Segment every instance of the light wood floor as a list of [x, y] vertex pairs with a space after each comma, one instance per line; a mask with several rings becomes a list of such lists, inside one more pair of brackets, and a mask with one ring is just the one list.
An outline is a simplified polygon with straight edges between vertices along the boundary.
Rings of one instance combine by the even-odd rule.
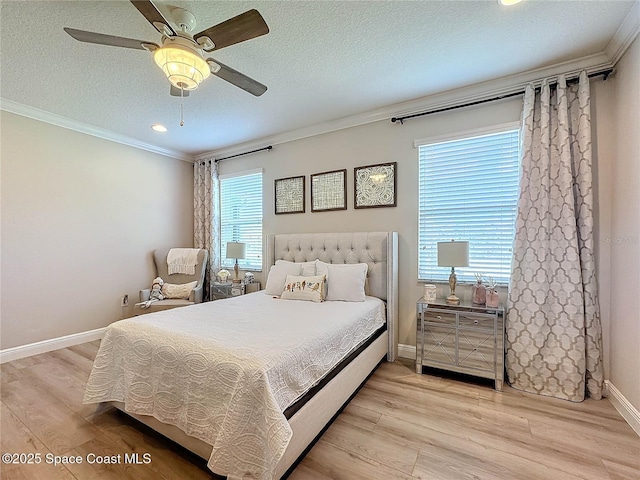
[[[607, 400], [598, 401], [588, 400], [579, 404], [521, 393], [508, 387], [501, 394], [488, 387], [414, 373], [411, 361], [389, 364], [383, 363], [290, 476], [291, 480], [350, 479], [546, 479], [590, 479], [599, 480], [640, 479], [640, 439]], [[202, 461], [111, 409], [96, 412], [96, 407], [82, 405], [83, 390], [99, 343], [93, 342], [7, 363], [1, 365], [1, 453], [40, 453], [43, 460], [39, 465], [0, 465], [2, 479], [54, 480], [125, 479], [211, 479]], [[149, 465], [49, 465], [44, 460], [46, 455], [114, 455], [134, 452], [151, 454]]]

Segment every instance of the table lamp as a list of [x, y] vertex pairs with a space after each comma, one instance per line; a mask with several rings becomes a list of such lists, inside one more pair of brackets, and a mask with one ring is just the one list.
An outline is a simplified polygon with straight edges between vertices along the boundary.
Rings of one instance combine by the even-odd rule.
[[227, 242], [226, 251], [226, 258], [235, 259], [233, 283], [240, 283], [238, 259], [244, 259], [246, 252], [246, 244], [239, 242]]
[[438, 266], [445, 267], [451, 267], [451, 271], [449, 279], [450, 294], [446, 299], [446, 304], [456, 305], [460, 305], [460, 299], [455, 295], [456, 281], [455, 267], [464, 267], [468, 266], [469, 248], [469, 241], [456, 241], [452, 240], [449, 242], [438, 242], [437, 246]]

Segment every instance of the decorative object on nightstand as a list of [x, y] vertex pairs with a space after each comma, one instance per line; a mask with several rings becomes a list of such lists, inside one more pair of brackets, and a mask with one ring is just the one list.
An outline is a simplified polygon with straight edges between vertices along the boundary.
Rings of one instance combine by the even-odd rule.
[[437, 289], [436, 285], [430, 284], [425, 284], [424, 289], [424, 299], [428, 302], [435, 302], [437, 297], [436, 293]]
[[495, 281], [492, 277], [487, 277], [486, 296], [486, 304], [487, 308], [496, 308], [500, 306], [500, 301], [499, 296], [497, 292], [497, 285]]
[[463, 302], [459, 305], [451, 305], [442, 300], [431, 302], [421, 298], [417, 303], [416, 372], [421, 374], [423, 366], [491, 379], [495, 380], [495, 389], [502, 392], [504, 375], [504, 310], [500, 308], [492, 308], [474, 305], [470, 302]]
[[241, 283], [241, 279], [239, 277], [239, 270], [238, 259], [244, 259], [246, 254], [246, 244], [239, 242], [227, 242], [226, 253], [226, 258], [231, 259], [235, 259], [234, 270], [235, 276], [234, 274], [233, 283]]
[[217, 274], [217, 277], [219, 282], [224, 284], [227, 283], [227, 280], [230, 275], [230, 273], [229, 271], [225, 269], [221, 269]]
[[484, 305], [486, 302], [486, 288], [483, 284], [483, 275], [479, 273], [475, 273], [476, 280], [476, 284], [472, 288], [472, 303], [475, 305]]
[[451, 273], [449, 278], [450, 294], [446, 300], [447, 304], [454, 305], [458, 305], [461, 301], [455, 294], [456, 283], [457, 283], [455, 271], [455, 267], [464, 267], [468, 266], [469, 250], [469, 241], [456, 241], [452, 240], [449, 242], [437, 242], [437, 248], [438, 266], [451, 267]]
[[244, 281], [245, 285], [248, 284], [254, 283], [255, 281], [255, 277], [253, 273], [251, 272], [245, 272], [244, 277]]

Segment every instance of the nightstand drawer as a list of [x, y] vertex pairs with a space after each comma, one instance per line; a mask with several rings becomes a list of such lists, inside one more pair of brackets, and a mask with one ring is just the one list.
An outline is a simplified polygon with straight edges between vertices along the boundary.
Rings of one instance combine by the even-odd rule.
[[436, 310], [427, 310], [424, 314], [424, 321], [430, 323], [455, 327], [456, 323], [456, 313], [443, 312]]
[[491, 316], [479, 314], [467, 313], [459, 313], [459, 327], [475, 327], [485, 329], [494, 329], [494, 322], [495, 316], [491, 315]]
[[424, 330], [423, 359], [424, 364], [434, 362], [439, 364], [452, 365], [456, 364], [456, 328], [430, 326]]
[[459, 330], [458, 335], [458, 364], [460, 367], [481, 370], [491, 372], [495, 371], [495, 338], [492, 332], [488, 332], [469, 330]]

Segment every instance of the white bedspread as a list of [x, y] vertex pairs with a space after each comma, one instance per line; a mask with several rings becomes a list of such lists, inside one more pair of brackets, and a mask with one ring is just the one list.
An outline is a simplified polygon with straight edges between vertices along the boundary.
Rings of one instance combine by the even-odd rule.
[[375, 297], [367, 297], [365, 302], [329, 302], [319, 303], [276, 299], [260, 292], [242, 296], [144, 315], [112, 324], [105, 333], [85, 392], [84, 403], [112, 401], [124, 402], [127, 412], [152, 416], [165, 423], [171, 424], [214, 447], [208, 465], [211, 470], [231, 478], [270, 478], [292, 435], [289, 425], [282, 412], [385, 322], [384, 303]]

